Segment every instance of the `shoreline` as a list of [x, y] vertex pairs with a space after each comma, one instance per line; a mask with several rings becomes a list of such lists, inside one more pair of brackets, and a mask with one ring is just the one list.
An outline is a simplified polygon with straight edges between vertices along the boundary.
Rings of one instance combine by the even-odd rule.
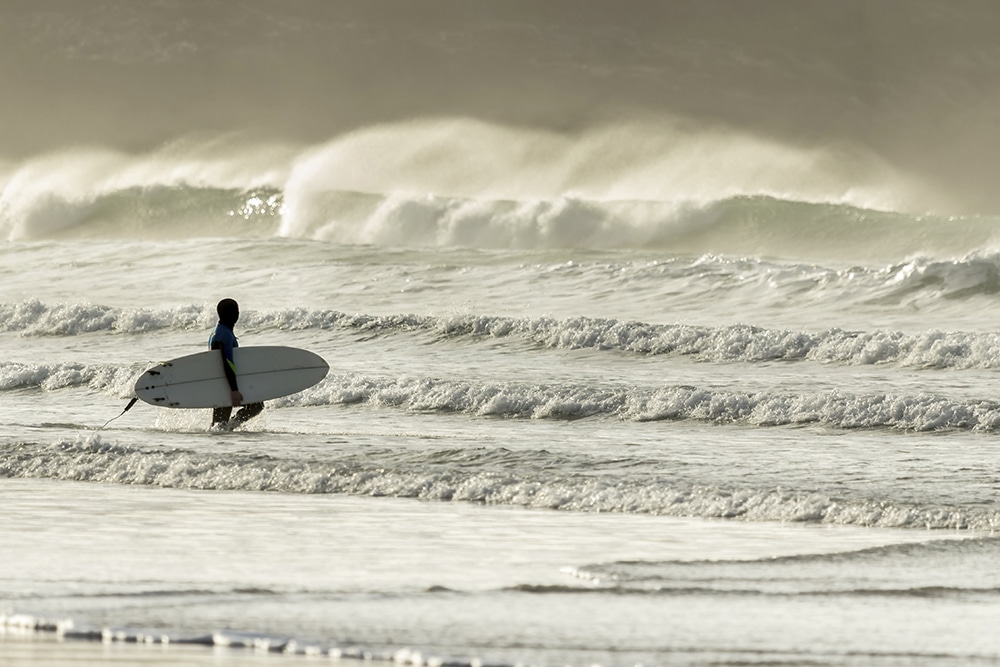
[[229, 667], [260, 665], [262, 660], [275, 660], [276, 654], [269, 652], [192, 644], [170, 643], [150, 643], [77, 639], [64, 638], [55, 633], [41, 632], [0, 632], [0, 662], [8, 667], [97, 667], [109, 665], [152, 666], [161, 665], [183, 665], [187, 667], [205, 667], [223, 664]]
[[338, 648], [298, 645], [292, 640], [268, 642], [266, 637], [245, 636], [241, 639], [223, 634], [196, 640], [165, 641], [144, 639], [142, 633], [82, 633], [78, 636], [45, 630], [0, 629], [0, 663], [7, 667], [98, 667], [108, 665], [150, 666], [163, 665], [183, 665], [187, 667], [205, 667], [223, 664], [227, 667], [251, 667], [282, 658], [317, 658], [349, 665], [367, 663], [424, 664], [415, 653], [413, 659], [400, 653], [384, 656], [367, 654], [354, 656]]

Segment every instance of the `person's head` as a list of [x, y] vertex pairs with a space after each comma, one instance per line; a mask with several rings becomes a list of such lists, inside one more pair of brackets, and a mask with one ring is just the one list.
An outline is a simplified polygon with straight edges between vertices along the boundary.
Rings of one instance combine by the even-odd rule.
[[239, 307], [236, 301], [229, 298], [227, 298], [220, 301], [217, 305], [217, 310], [220, 322], [230, 327], [234, 326], [239, 317]]

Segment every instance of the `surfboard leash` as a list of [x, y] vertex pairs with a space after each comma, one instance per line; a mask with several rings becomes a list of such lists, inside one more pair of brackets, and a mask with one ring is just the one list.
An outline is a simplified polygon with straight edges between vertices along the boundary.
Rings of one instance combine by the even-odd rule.
[[138, 397], [133, 397], [129, 402], [122, 412], [118, 415], [109, 420], [102, 426], [98, 430], [102, 430], [109, 424], [113, 421], [121, 417], [132, 408], [135, 403], [139, 400]]

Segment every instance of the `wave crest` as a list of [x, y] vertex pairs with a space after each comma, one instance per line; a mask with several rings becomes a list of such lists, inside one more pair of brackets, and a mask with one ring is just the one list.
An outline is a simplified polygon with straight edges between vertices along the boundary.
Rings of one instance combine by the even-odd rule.
[[59, 238], [199, 238], [205, 236], [282, 237], [351, 244], [410, 247], [452, 246], [513, 249], [580, 248], [592, 249], [655, 248], [687, 253], [709, 252], [781, 256], [898, 259], [921, 252], [963, 254], [996, 241], [994, 220], [971, 215], [960, 219], [906, 213], [903, 178], [872, 155], [780, 145], [750, 135], [687, 127], [675, 122], [598, 127], [577, 136], [502, 126], [460, 118], [442, 118], [363, 128], [318, 145], [246, 145], [233, 138], [189, 138], [147, 154], [131, 155], [105, 149], [74, 149], [8, 166], [0, 177], [0, 236], [12, 240]]

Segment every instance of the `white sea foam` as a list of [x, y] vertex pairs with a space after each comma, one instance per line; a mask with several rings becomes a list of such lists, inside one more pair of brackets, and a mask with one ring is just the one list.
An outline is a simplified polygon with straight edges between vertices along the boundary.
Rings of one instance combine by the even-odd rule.
[[7, 612], [0, 610], [0, 633], [25, 634], [40, 632], [49, 632], [62, 635], [73, 629], [74, 625], [73, 621], [69, 619], [54, 619], [42, 617], [28, 613], [11, 611]]

